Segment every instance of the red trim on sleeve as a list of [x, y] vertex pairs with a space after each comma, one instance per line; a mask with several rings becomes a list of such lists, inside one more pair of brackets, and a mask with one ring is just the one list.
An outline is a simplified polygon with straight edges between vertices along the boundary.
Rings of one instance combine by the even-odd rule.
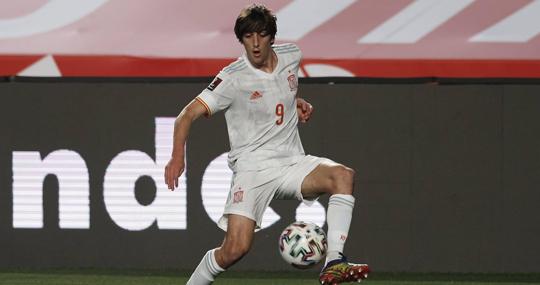
[[195, 98], [195, 99], [202, 104], [205, 108], [207, 112], [206, 117], [210, 117], [212, 114], [212, 113], [207, 103], [202, 99], [198, 97]]

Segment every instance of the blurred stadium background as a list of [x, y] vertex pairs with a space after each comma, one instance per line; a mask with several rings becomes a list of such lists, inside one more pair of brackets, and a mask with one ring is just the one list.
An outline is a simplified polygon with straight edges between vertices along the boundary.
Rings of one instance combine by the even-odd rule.
[[[346, 253], [373, 266], [375, 284], [414, 284], [428, 280], [434, 284], [469, 282], [473, 284], [536, 282], [540, 279], [540, 48], [540, 0], [444, 0], [279, 0], [261, 1], [276, 12], [278, 19], [277, 42], [296, 42], [304, 52], [299, 93], [317, 108], [313, 120], [300, 128], [306, 152], [327, 157], [356, 168], [357, 203]], [[166, 191], [162, 170], [170, 155], [172, 122], [183, 106], [208, 85], [217, 72], [243, 52], [232, 30], [238, 11], [251, 1], [115, 0], [0, 0], [0, 284], [172, 284], [184, 281], [206, 250], [219, 244], [223, 234], [216, 226], [230, 183], [230, 172], [225, 163], [228, 141], [223, 115], [196, 122], [187, 146], [187, 171], [177, 192]], [[292, 220], [309, 220], [324, 226], [327, 198], [309, 208], [294, 201], [274, 202], [265, 215], [264, 229], [257, 234], [253, 250], [219, 284], [315, 284], [316, 269], [300, 273], [283, 262], [277, 250], [277, 236]], [[271, 275], [266, 279], [255, 279], [262, 270]], [[103, 276], [121, 276], [111, 281]]]

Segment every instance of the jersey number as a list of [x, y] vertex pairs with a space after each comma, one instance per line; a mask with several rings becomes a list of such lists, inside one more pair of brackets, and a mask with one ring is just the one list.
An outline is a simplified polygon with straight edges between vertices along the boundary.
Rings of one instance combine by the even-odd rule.
[[275, 112], [278, 117], [277, 121], [276, 119], [276, 124], [279, 125], [281, 125], [283, 123], [284, 117], [284, 108], [283, 104], [280, 103], [276, 105], [276, 110]]

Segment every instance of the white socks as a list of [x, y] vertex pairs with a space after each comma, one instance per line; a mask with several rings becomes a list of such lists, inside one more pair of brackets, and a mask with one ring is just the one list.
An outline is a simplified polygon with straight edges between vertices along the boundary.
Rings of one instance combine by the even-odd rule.
[[329, 204], [327, 213], [328, 233], [328, 250], [325, 265], [332, 260], [341, 258], [339, 253], [343, 252], [344, 246], [347, 238], [352, 217], [352, 215], [355, 199], [352, 195], [339, 194], [335, 194], [329, 197]]
[[221, 268], [217, 262], [215, 256], [215, 250], [217, 249], [212, 249], [207, 252], [195, 270], [192, 274], [186, 285], [204, 285], [211, 284], [216, 276], [225, 271], [225, 269]]

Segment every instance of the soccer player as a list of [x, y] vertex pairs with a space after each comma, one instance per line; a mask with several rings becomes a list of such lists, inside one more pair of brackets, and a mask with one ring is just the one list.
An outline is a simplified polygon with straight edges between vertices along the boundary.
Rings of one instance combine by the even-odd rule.
[[330, 195], [327, 213], [328, 233], [328, 251], [325, 265], [319, 276], [320, 284], [333, 284], [359, 281], [367, 277], [369, 270], [368, 265], [349, 263], [342, 253], [350, 226], [355, 199], [353, 195], [354, 170], [327, 159], [304, 154], [296, 124], [308, 121], [313, 111], [312, 106], [306, 101], [296, 97], [298, 85], [298, 71], [302, 53], [295, 44], [273, 45], [277, 29], [275, 16], [264, 5], [251, 5], [241, 11], [236, 21], [234, 29], [236, 36], [245, 49], [244, 55], [221, 71], [209, 86], [184, 108], [175, 121], [172, 157], [165, 168], [165, 180], [170, 190], [174, 190], [184, 169], [184, 148], [192, 122], [203, 115], [210, 116], [224, 109], [231, 149], [228, 158], [228, 163], [233, 173], [233, 180], [222, 218], [218, 222], [219, 227], [226, 231], [224, 239], [220, 247], [208, 251], [189, 279], [189, 285], [211, 284], [216, 276], [240, 260], [250, 250], [255, 230], [260, 228], [263, 214], [272, 199], [298, 199], [308, 203], [324, 193]]

